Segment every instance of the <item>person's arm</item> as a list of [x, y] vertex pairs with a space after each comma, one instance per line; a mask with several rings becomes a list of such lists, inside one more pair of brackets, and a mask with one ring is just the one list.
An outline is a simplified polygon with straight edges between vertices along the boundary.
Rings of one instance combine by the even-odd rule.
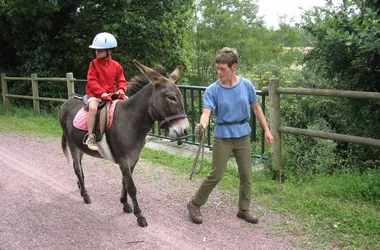
[[254, 113], [256, 117], [264, 131], [265, 139], [268, 146], [271, 146], [273, 143], [273, 136], [267, 124], [266, 119], [263, 112], [261, 107], [258, 102], [256, 102], [251, 105], [251, 106]]
[[211, 110], [207, 108], [203, 108], [203, 110], [202, 114], [200, 118], [200, 123], [202, 126], [203, 130], [204, 130], [208, 127], [209, 123], [210, 116], [211, 114]]
[[200, 118], [200, 122], [196, 125], [194, 131], [194, 135], [199, 136], [203, 130], [204, 131], [205, 131], [209, 124], [210, 114], [211, 116], [211, 110], [207, 108], [203, 108], [203, 111]]

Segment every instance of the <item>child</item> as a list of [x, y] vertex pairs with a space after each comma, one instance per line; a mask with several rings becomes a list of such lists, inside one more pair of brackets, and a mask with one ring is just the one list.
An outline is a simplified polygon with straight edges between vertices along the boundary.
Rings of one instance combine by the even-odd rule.
[[86, 92], [88, 99], [89, 106], [88, 119], [88, 131], [86, 143], [89, 149], [94, 150], [98, 150], [98, 146], [96, 142], [95, 136], [93, 131], [97, 109], [101, 100], [111, 100], [109, 94], [116, 92], [119, 96], [123, 97], [125, 95], [127, 88], [127, 83], [122, 66], [116, 61], [111, 58], [112, 49], [117, 47], [117, 42], [114, 36], [109, 33], [104, 32], [96, 35], [92, 44], [89, 48], [95, 49], [96, 58], [90, 62], [87, 77]]

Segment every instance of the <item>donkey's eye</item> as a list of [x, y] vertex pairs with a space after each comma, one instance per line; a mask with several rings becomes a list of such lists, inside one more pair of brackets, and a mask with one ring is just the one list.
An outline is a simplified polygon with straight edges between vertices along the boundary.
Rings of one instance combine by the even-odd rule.
[[171, 96], [166, 97], [171, 101], [176, 102], [177, 100], [176, 96], [173, 95]]

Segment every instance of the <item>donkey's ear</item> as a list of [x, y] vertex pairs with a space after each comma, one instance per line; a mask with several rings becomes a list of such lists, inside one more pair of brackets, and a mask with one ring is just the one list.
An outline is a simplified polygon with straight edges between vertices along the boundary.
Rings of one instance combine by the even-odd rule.
[[153, 83], [160, 83], [164, 81], [165, 77], [156, 71], [144, 65], [143, 65], [135, 59], [132, 62], [136, 65], [143, 74]]
[[175, 70], [169, 75], [169, 79], [170, 79], [175, 82], [178, 80], [180, 74], [184, 67], [181, 65], [179, 66], [177, 66]]

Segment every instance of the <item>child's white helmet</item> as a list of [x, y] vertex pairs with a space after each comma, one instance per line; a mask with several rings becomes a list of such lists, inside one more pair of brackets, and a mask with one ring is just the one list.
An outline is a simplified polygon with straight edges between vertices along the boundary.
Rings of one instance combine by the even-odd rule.
[[95, 49], [109, 49], [116, 48], [117, 46], [117, 42], [115, 37], [111, 34], [106, 32], [102, 32], [102, 33], [97, 34], [93, 40], [92, 44], [88, 47], [90, 48]]

